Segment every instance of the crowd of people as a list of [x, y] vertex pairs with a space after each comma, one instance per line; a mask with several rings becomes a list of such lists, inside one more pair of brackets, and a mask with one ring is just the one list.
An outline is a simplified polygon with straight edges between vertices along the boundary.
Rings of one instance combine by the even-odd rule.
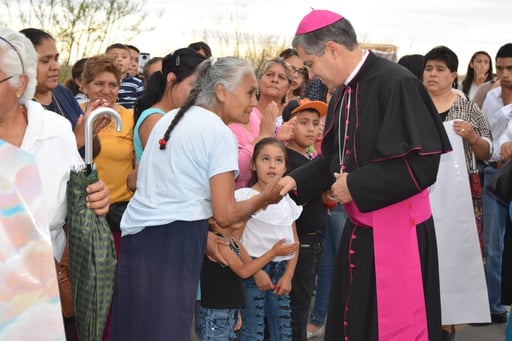
[[[241, 58], [215, 56], [206, 42], [197, 42], [147, 61], [141, 73], [137, 47], [116, 42], [99, 55], [85, 56], [72, 67], [72, 79], [61, 86], [58, 44], [51, 34], [31, 27], [20, 31], [0, 28], [0, 139], [34, 155], [42, 177], [55, 262], [60, 263], [66, 244], [66, 189], [70, 168], [83, 164], [86, 117], [99, 106], [114, 109], [123, 121], [121, 132], [106, 114], [93, 123], [93, 153], [100, 180], [87, 187], [87, 204], [98, 215], [106, 215], [113, 237], [117, 258], [116, 280], [109, 316], [105, 324], [104, 340], [189, 340], [193, 332], [202, 340], [304, 340], [321, 335], [327, 340], [455, 340], [456, 324], [508, 323], [508, 314], [502, 293], [502, 266], [505, 236], [512, 210], [486, 189], [504, 163], [512, 159], [512, 78], [512, 42], [501, 46], [494, 59], [485, 51], [474, 52], [463, 80], [458, 82], [458, 55], [447, 46], [437, 46], [422, 54], [403, 56], [396, 64], [360, 47], [349, 19], [328, 10], [312, 10], [298, 25], [292, 45], [257, 69]], [[470, 175], [480, 173], [481, 202], [472, 197]], [[72, 316], [64, 318], [67, 340], [79, 340]], [[442, 194], [445, 186], [458, 195], [452, 201]], [[507, 332], [512, 340], [512, 323]]]

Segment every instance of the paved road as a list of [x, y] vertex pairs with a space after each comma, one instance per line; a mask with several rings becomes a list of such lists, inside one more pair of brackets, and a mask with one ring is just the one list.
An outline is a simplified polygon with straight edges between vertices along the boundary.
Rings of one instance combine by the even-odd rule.
[[[456, 326], [456, 334], [455, 341], [504, 341], [506, 328], [506, 324], [492, 324], [487, 326], [482, 326], [460, 325]], [[322, 341], [325, 339], [322, 337], [316, 337], [308, 340], [311, 341]], [[192, 335], [191, 341], [199, 341], [196, 335]]]
[[[456, 326], [456, 334], [455, 341], [504, 341], [505, 336], [506, 324], [492, 324], [488, 326], [481, 326], [477, 327], [468, 325], [464, 325]], [[323, 337], [317, 337], [309, 339], [309, 341], [324, 341]]]

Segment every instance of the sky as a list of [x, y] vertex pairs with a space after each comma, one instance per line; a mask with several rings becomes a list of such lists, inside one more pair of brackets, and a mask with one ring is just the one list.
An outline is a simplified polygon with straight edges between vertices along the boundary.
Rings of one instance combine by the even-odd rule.
[[[405, 0], [314, 0], [190, 0], [180, 1], [158, 0], [147, 0], [145, 7], [154, 29], [146, 31], [133, 39], [132, 43], [142, 51], [161, 56], [195, 41], [201, 40], [205, 31], [231, 32], [236, 31], [251, 32], [277, 35], [290, 44], [299, 22], [312, 9], [327, 9], [341, 14], [351, 22], [358, 36], [359, 42], [392, 44], [398, 46], [397, 57], [415, 53], [424, 54], [435, 46], [444, 45], [453, 50], [459, 57], [459, 74], [465, 74], [472, 54], [480, 50], [488, 51], [494, 61], [497, 50], [504, 44], [512, 41], [512, 0], [433, 0], [427, 1]], [[211, 45], [214, 55], [220, 56], [222, 51], [215, 51], [216, 41], [206, 41]]]

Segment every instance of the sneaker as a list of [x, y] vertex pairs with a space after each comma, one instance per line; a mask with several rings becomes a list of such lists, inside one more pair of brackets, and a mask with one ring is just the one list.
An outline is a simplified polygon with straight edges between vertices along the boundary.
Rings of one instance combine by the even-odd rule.
[[326, 327], [322, 326], [321, 327], [314, 331], [313, 332], [307, 331], [307, 339], [310, 339], [316, 337], [320, 337], [324, 336], [325, 332], [325, 328]]
[[491, 314], [491, 319], [492, 323], [506, 323], [508, 319], [506, 310], [505, 312], [504, 312], [500, 314]]

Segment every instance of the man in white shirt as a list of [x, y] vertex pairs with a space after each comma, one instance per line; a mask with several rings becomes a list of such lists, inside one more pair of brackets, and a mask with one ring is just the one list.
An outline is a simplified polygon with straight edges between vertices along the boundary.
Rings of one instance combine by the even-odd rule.
[[[512, 118], [512, 42], [502, 46], [499, 50], [496, 57], [496, 71], [501, 85], [489, 91], [482, 105], [482, 111], [488, 120], [490, 129], [493, 136], [493, 144], [494, 150], [492, 156], [484, 170], [484, 184], [490, 183], [502, 162], [512, 159], [512, 140], [506, 132], [508, 123]], [[483, 199], [484, 238], [486, 265], [485, 269], [492, 323], [507, 323], [507, 312], [505, 307], [501, 302], [501, 272], [505, 230], [508, 212], [508, 205], [504, 205], [492, 194], [485, 189]]]

